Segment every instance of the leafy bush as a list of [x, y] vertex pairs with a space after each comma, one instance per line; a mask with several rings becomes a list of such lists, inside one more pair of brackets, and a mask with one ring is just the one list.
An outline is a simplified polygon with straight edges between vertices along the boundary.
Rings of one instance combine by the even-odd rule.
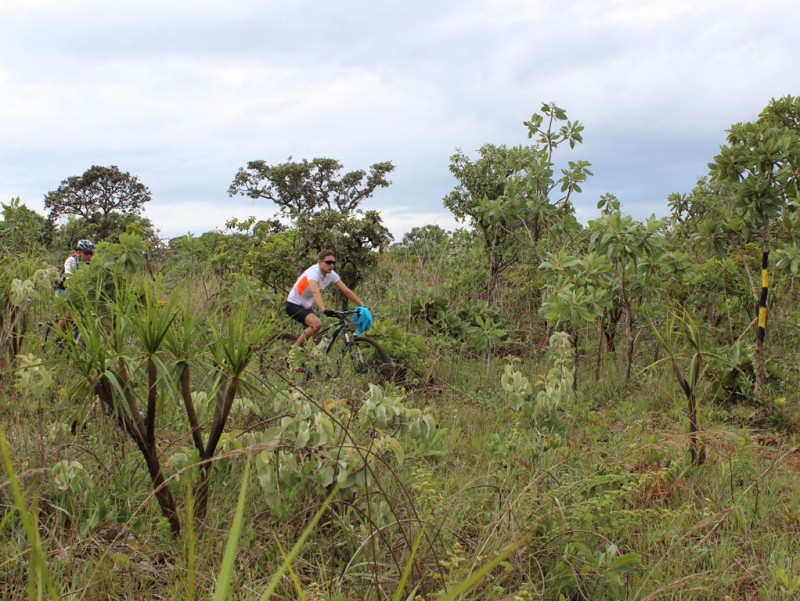
[[[719, 348], [711, 353], [707, 373], [712, 385], [712, 390], [714, 398], [726, 404], [735, 404], [753, 401], [753, 384], [755, 376], [755, 349], [753, 345], [740, 342], [730, 347]], [[783, 379], [785, 375], [784, 370], [774, 361], [768, 358], [766, 365], [768, 382], [775, 382]]]
[[574, 399], [572, 387], [571, 358], [571, 347], [569, 336], [563, 332], [557, 332], [551, 336], [548, 354], [549, 366], [548, 371], [532, 386], [527, 378], [510, 364], [506, 364], [501, 380], [502, 387], [508, 396], [509, 405], [529, 419], [534, 427], [540, 430], [551, 429], [559, 423], [559, 409], [561, 405]]
[[386, 351], [390, 358], [396, 373], [415, 373], [428, 355], [428, 347], [424, 336], [411, 334], [401, 325], [390, 319], [382, 319], [374, 324], [368, 333], [369, 337], [374, 337]]
[[[374, 480], [373, 470], [391, 453], [401, 465], [405, 457], [402, 439], [429, 440], [435, 432], [436, 424], [430, 411], [407, 407], [401, 395], [385, 394], [380, 387], [371, 384], [359, 410], [355, 413], [347, 400], [330, 400], [323, 408], [299, 394], [286, 394], [276, 402], [276, 411], [284, 414], [279, 425], [261, 433], [250, 433], [242, 437], [245, 445], [270, 448], [257, 455], [256, 470], [267, 504], [279, 515], [292, 515], [300, 508], [319, 501], [329, 493], [334, 483], [339, 485], [339, 497], [366, 506], [371, 496], [368, 492]], [[372, 519], [384, 524], [389, 516], [373, 514]]]

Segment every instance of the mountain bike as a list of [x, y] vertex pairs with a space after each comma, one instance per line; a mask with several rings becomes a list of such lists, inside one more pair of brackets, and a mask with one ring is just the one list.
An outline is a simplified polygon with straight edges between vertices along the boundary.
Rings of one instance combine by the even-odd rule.
[[351, 320], [354, 310], [339, 311], [325, 310], [325, 316], [337, 318], [336, 322], [323, 328], [314, 339], [314, 349], [298, 348], [294, 352], [292, 345], [299, 337], [285, 331], [271, 337], [266, 353], [261, 357], [262, 372], [267, 368], [290, 373], [294, 376], [299, 373], [304, 381], [316, 378], [340, 378], [366, 376], [372, 383], [382, 383], [393, 378], [393, 369], [388, 355], [381, 345], [373, 339], [365, 336], [356, 336]]

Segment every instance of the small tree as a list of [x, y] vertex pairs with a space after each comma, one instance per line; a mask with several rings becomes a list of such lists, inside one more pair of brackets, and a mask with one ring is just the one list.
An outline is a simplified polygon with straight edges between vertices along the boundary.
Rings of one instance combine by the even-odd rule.
[[[200, 467], [197, 483], [197, 515], [202, 518], [207, 510], [212, 467], [236, 398], [249, 386], [246, 371], [258, 344], [269, 336], [267, 317], [252, 315], [246, 298], [227, 305], [228, 315], [212, 315], [208, 321], [199, 319], [195, 307], [188, 301], [179, 309], [180, 295], [168, 289], [160, 279], [142, 279], [144, 242], [134, 236], [122, 235], [120, 244], [102, 244], [93, 262], [73, 275], [66, 293], [61, 299], [80, 335], [80, 341], [69, 335], [63, 336], [68, 354], [59, 359], [77, 373], [74, 390], [75, 399], [91, 399], [96, 395], [120, 429], [135, 443], [141, 454], [151, 480], [154, 496], [175, 535], [181, 528], [179, 512], [162, 463], [164, 448], [172, 445], [165, 440], [160, 421], [179, 424], [175, 410], [182, 405], [187, 430], [180, 435], [192, 441]], [[208, 421], [200, 421], [198, 407], [205, 400]], [[165, 402], [177, 391], [181, 404]], [[85, 404], [82, 413], [91, 408]]]
[[272, 166], [261, 160], [248, 162], [247, 167], [239, 169], [228, 191], [229, 196], [245, 195], [255, 199], [261, 198], [273, 201], [285, 216], [295, 219], [324, 210], [336, 210], [346, 215], [358, 212], [362, 202], [372, 196], [377, 187], [388, 187], [391, 182], [385, 177], [395, 169], [390, 161], [372, 164], [369, 174], [361, 170], [340, 174], [343, 168], [341, 162], [328, 158], [316, 158], [311, 161], [293, 162], [289, 156], [289, 161]]
[[780, 219], [784, 223], [791, 222], [790, 213], [797, 210], [790, 203], [798, 198], [800, 178], [800, 98], [788, 97], [774, 100], [764, 109], [756, 122], [733, 125], [729, 131], [728, 143], [709, 166], [713, 180], [732, 183], [735, 190], [734, 200], [736, 212], [742, 217], [742, 228], [760, 238], [762, 247], [762, 284], [758, 304], [758, 326], [756, 340], [756, 374], [754, 396], [758, 400], [759, 392], [766, 380], [766, 362], [763, 351], [767, 321], [768, 277], [770, 243], [775, 234], [774, 223]]
[[239, 169], [228, 191], [230, 197], [238, 194], [270, 200], [278, 206], [281, 213], [295, 222], [299, 241], [299, 255], [311, 259], [321, 248], [331, 248], [336, 252], [339, 263], [337, 270], [352, 288], [356, 287], [366, 270], [378, 261], [373, 251], [383, 250], [393, 239], [376, 211], [362, 211], [360, 205], [380, 187], [388, 187], [391, 182], [385, 178], [395, 168], [390, 161], [373, 164], [367, 174], [363, 169], [342, 174], [343, 165], [334, 159], [316, 158], [311, 161], [293, 162], [290, 157], [286, 163], [271, 165], [262, 160], [249, 162], [246, 168]]
[[591, 173], [587, 161], [568, 162], [568, 168], [561, 170], [562, 176], [555, 179], [553, 154], [558, 147], [566, 143], [572, 148], [582, 141], [583, 126], [578, 122], [569, 122], [564, 110], [551, 103], [542, 106], [539, 114], [535, 114], [524, 124], [528, 129], [528, 138], [536, 137], [536, 145], [509, 148], [504, 145], [487, 144], [480, 148], [478, 159], [472, 160], [459, 150], [451, 157], [450, 170], [459, 182], [456, 188], [443, 199], [444, 205], [460, 220], [468, 219], [481, 234], [490, 273], [487, 295], [491, 297], [502, 273], [516, 261], [521, 248], [518, 236], [526, 237], [535, 247], [542, 238], [546, 238], [558, 219], [574, 221], [570, 200], [572, 193], [581, 191], [580, 185]]
[[432, 259], [439, 257], [450, 238], [450, 234], [438, 225], [429, 224], [421, 227], [413, 227], [409, 232], [405, 233], [402, 239], [399, 243], [393, 245], [391, 250], [401, 252], [406, 255], [416, 257], [422, 264]]
[[625, 382], [630, 380], [635, 343], [633, 329], [635, 305], [657, 289], [658, 280], [656, 276], [657, 260], [662, 251], [662, 240], [661, 231], [665, 222], [656, 219], [654, 214], [643, 223], [635, 221], [629, 216], [623, 216], [619, 209], [604, 213], [600, 218], [589, 222], [590, 239], [589, 250], [607, 256], [611, 262], [614, 275], [614, 291], [613, 295], [625, 318], [625, 335], [627, 344], [625, 364]]
[[57, 189], [46, 194], [44, 200], [44, 208], [49, 210], [49, 219], [52, 224], [63, 216], [76, 216], [97, 225], [96, 239], [104, 240], [110, 230], [113, 213], [132, 214], [140, 214], [144, 204], [151, 200], [151, 191], [129, 172], [121, 172], [117, 166], [104, 167], [94, 165], [80, 176], [73, 176], [63, 180]]
[[573, 392], [577, 392], [579, 355], [579, 334], [582, 329], [601, 318], [604, 312], [611, 304], [609, 293], [612, 265], [605, 255], [590, 253], [582, 257], [573, 256], [563, 249], [558, 252], [549, 254], [539, 267], [547, 286], [542, 304], [541, 312], [550, 323], [566, 330], [573, 351], [572, 378]]

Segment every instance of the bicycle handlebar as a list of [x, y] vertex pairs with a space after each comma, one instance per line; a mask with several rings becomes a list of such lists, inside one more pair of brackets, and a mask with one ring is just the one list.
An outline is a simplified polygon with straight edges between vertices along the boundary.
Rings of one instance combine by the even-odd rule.
[[336, 311], [327, 309], [322, 313], [326, 316], [331, 317], [335, 317], [339, 319], [343, 319], [354, 314], [354, 310], [342, 311]]

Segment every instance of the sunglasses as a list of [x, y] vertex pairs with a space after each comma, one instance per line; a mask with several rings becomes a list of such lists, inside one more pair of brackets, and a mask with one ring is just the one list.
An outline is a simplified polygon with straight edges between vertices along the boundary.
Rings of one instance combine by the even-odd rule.
[[336, 261], [334, 260], [325, 260], [324, 263], [328, 265], [335, 265]]

